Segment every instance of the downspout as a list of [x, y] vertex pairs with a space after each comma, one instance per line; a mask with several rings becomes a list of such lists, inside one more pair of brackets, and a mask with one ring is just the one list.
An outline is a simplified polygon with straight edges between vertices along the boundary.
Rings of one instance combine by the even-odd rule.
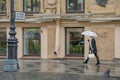
[[59, 22], [60, 24], [60, 19], [57, 19], [56, 26], [56, 30], [55, 43], [55, 48], [54, 53], [56, 56], [59, 52], [60, 40], [60, 26]]

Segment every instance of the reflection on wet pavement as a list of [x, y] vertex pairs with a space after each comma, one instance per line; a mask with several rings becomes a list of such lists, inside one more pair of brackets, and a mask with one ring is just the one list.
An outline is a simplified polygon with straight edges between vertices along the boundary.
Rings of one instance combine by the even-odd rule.
[[[45, 61], [40, 60], [36, 61], [26, 61], [28, 60], [24, 61], [25, 60], [21, 61], [23, 60], [19, 61], [20, 70], [18, 71], [23, 72], [40, 72], [55, 73], [63, 73], [78, 74], [93, 75], [98, 75], [103, 76], [104, 72], [108, 69], [110, 69], [110, 76], [115, 76], [120, 77], [120, 64], [116, 64], [112, 63], [112, 64], [101, 63], [100, 66], [96, 66], [95, 63], [89, 63], [86, 65], [81, 62], [83, 61], [76, 60], [78, 61], [73, 60], [73, 61], [66, 60], [48, 61], [47, 60]], [[3, 66], [2, 66], [0, 68], [1, 71], [3, 71]], [[2, 63], [1, 61], [0, 64], [1, 66], [2, 64]]]
[[110, 75], [113, 76], [119, 76], [120, 74], [120, 65], [116, 64], [118, 65], [110, 64], [101, 64], [100, 66], [96, 66], [94, 63], [90, 63], [86, 65], [84, 64], [80, 61], [81, 62], [75, 61], [57, 61], [59, 62], [53, 61], [47, 61], [31, 62], [25, 62], [21, 61], [19, 64], [20, 66], [20, 70], [18, 70], [22, 72], [26, 71], [24, 72], [29, 71], [27, 72], [31, 71], [46, 72], [61, 73], [65, 73], [78, 74], [93, 75], [103, 75], [105, 71], [109, 68], [110, 68]]

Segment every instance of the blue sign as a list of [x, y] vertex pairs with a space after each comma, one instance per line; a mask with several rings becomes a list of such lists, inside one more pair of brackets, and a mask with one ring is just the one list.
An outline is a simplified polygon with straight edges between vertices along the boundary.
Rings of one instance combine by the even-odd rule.
[[24, 20], [25, 18], [25, 12], [16, 12], [15, 15], [15, 19], [20, 20]]

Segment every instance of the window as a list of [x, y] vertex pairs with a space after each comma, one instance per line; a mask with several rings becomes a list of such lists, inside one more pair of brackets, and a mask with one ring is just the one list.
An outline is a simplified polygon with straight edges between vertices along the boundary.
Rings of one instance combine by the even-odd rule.
[[6, 10], [6, 0], [0, 0], [0, 13], [3, 14], [1, 13], [5, 14]]
[[24, 11], [27, 12], [32, 12], [33, 13], [40, 12], [40, 0], [24, 0]]
[[67, 12], [84, 12], [84, 1], [86, 0], [67, 0]]
[[40, 32], [39, 34], [40, 30], [39, 28], [25, 28], [23, 29], [24, 33], [24, 55], [33, 55], [37, 56], [35, 55], [40, 55], [40, 51], [41, 53], [40, 49], [41, 49], [40, 46], [41, 48], [40, 41]]
[[78, 55], [82, 57], [83, 57], [84, 53], [84, 36], [80, 34], [84, 31], [84, 28], [82, 27], [78, 28], [66, 28], [66, 38], [65, 36], [66, 40], [65, 39], [66, 43], [66, 46], [65, 44], [66, 48], [66, 56], [78, 56]]
[[2, 55], [6, 55], [6, 38], [7, 40], [6, 35], [6, 29], [4, 28], [0, 28], [0, 57]]

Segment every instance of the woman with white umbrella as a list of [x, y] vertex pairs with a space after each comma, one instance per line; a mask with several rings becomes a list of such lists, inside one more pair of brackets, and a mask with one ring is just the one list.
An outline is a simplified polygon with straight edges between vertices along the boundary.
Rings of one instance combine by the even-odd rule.
[[[90, 41], [88, 38], [89, 46], [89, 52], [93, 53], [95, 56], [97, 61], [96, 65], [99, 65], [100, 63], [100, 61], [97, 53], [97, 49], [96, 42], [94, 37], [97, 37], [97, 34], [91, 31], [85, 31], [81, 33], [84, 35], [90, 36]], [[84, 63], [87, 64], [89, 60], [89, 58], [88, 56]]]

